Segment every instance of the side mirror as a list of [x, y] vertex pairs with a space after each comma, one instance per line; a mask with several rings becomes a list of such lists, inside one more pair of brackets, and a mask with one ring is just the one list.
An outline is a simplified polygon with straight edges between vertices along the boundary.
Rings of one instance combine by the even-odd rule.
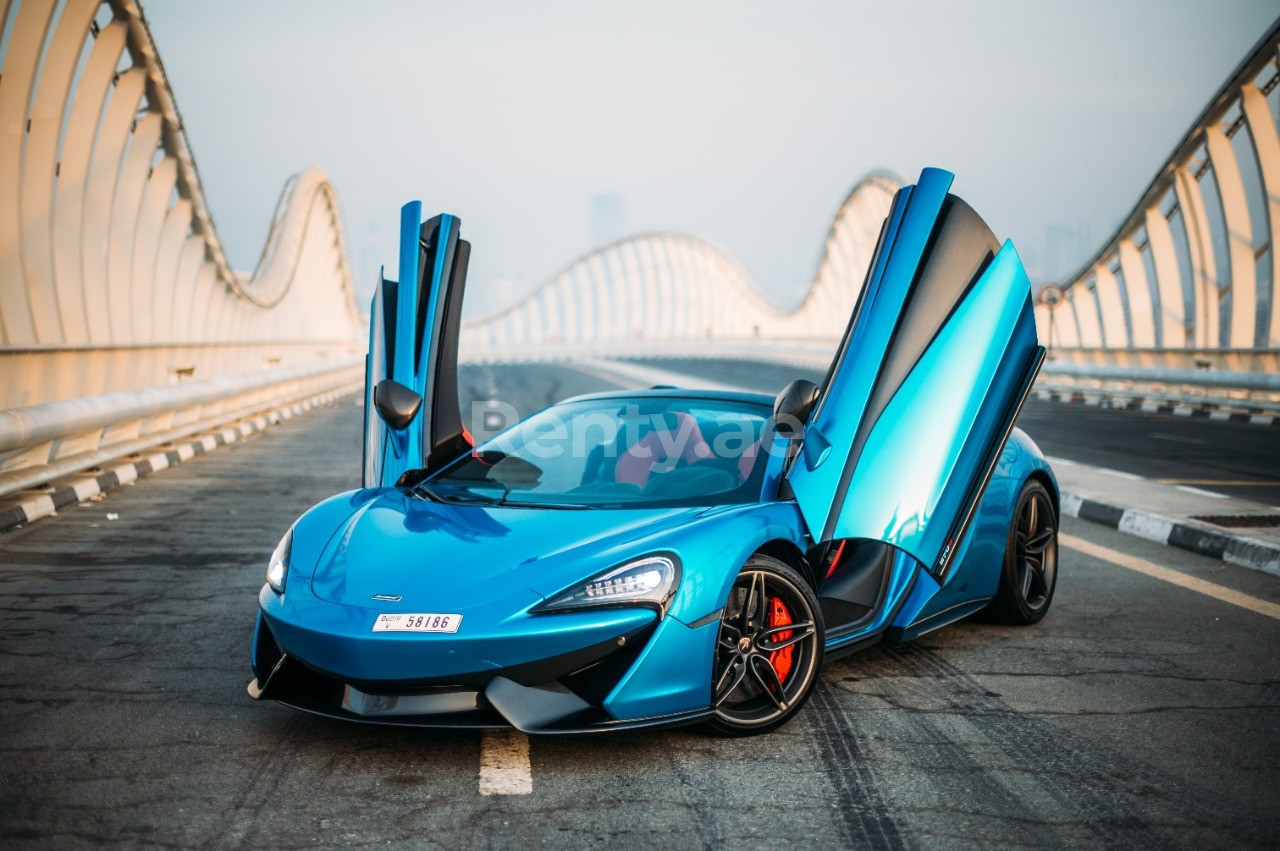
[[423, 402], [422, 396], [392, 379], [384, 379], [375, 386], [373, 394], [373, 404], [378, 413], [387, 425], [396, 430], [404, 430], [417, 414]]
[[776, 397], [773, 412], [775, 428], [778, 434], [789, 439], [799, 438], [802, 434], [804, 425], [818, 399], [820, 392], [819, 386], [808, 380], [798, 379], [786, 386]]

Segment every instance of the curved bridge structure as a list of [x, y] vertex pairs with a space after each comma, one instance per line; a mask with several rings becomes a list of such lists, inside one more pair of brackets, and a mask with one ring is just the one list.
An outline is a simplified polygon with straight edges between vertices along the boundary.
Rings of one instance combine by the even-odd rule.
[[[308, 168], [287, 182], [254, 273], [240, 275], [227, 263], [159, 54], [137, 0], [0, 0], [0, 496], [278, 406], [326, 397], [359, 384], [367, 324], [355, 298], [334, 190], [321, 172]], [[1209, 401], [1248, 401], [1280, 410], [1280, 168], [1279, 23], [1249, 53], [1184, 136], [1121, 227], [1064, 288], [1048, 288], [1037, 313], [1042, 337], [1052, 348], [1042, 388], [1056, 381], [1071, 392], [1146, 387], [1174, 400], [1189, 387]], [[514, 305], [464, 326], [460, 349], [467, 358], [532, 360], [603, 355], [681, 353], [827, 361], [855, 303], [899, 178], [879, 171], [859, 180], [838, 208], [807, 291], [796, 306], [774, 304], [735, 258], [708, 242], [674, 233], [645, 233], [604, 246], [574, 261]]]
[[740, 263], [723, 250], [703, 240], [677, 233], [648, 233], [621, 239], [577, 259], [508, 309], [464, 325], [461, 345], [469, 355], [498, 352], [505, 356], [533, 357], [566, 352], [620, 353], [629, 349], [653, 351], [654, 343], [746, 342], [759, 340], [833, 347], [842, 335], [858, 295], [880, 230], [901, 179], [878, 171], [860, 180], [845, 197], [830, 227], [813, 279], [802, 302], [789, 310], [772, 303]]
[[0, 0], [0, 495], [247, 417], [325, 397], [359, 384], [366, 323], [355, 301], [335, 193], [323, 173], [311, 167], [288, 180], [257, 268], [248, 276], [231, 270], [212, 219], [176, 104], [142, 11], [130, 0]]
[[228, 263], [208, 208], [172, 93], [140, 8], [128, 0], [24, 0], [0, 5], [0, 26], [5, 27], [0, 73], [0, 358], [6, 378], [0, 385], [0, 410], [169, 383], [176, 374], [200, 379], [360, 354], [363, 320], [355, 302], [334, 190], [322, 173], [310, 168], [288, 180], [261, 258], [253, 275], [236, 274]]
[[1280, 136], [1277, 132], [1280, 72], [1277, 67], [1280, 27], [1278, 21], [1245, 57], [1180, 140], [1118, 230], [1070, 279], [1059, 298], [1055, 289], [1037, 310], [1041, 336], [1052, 343], [1060, 362], [1275, 373], [1280, 342], [1280, 175]]

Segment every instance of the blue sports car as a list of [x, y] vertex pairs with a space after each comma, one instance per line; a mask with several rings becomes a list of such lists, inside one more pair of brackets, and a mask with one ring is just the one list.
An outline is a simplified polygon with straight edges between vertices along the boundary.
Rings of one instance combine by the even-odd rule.
[[364, 722], [441, 727], [511, 726], [530, 733], [581, 732], [700, 722], [716, 734], [749, 735], [777, 728], [804, 706], [824, 660], [883, 641], [903, 642], [977, 612], [1014, 624], [1035, 624], [1049, 609], [1056, 581], [1058, 489], [1042, 453], [1014, 424], [1045, 354], [1036, 337], [1028, 279], [1012, 243], [1001, 244], [970, 206], [949, 192], [952, 174], [928, 168], [893, 201], [848, 328], [823, 384], [796, 380], [776, 396], [663, 388], [597, 394], [564, 401], [475, 446], [463, 423], [457, 393], [457, 334], [469, 249], [449, 214], [423, 222], [420, 203], [403, 207], [398, 281], [383, 280], [373, 300], [367, 375], [363, 487], [319, 503], [295, 522], [271, 556], [252, 645], [250, 695], [321, 714]]

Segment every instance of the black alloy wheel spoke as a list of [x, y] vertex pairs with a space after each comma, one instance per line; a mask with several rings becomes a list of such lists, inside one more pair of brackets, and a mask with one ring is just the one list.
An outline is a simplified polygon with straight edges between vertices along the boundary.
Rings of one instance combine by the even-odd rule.
[[753, 635], [755, 630], [752, 624], [755, 609], [758, 604], [757, 600], [763, 597], [763, 575], [757, 572], [751, 574], [751, 582], [741, 614], [740, 623], [740, 635]]
[[785, 711], [787, 705], [781, 680], [770, 661], [761, 654], [752, 654], [747, 661], [754, 677], [764, 692], [770, 699], [778, 710]]
[[812, 630], [815, 625], [811, 622], [805, 621], [779, 625], [770, 627], [759, 631], [755, 637], [762, 640], [789, 630]]
[[1047, 528], [1040, 531], [1032, 536], [1022, 545], [1025, 552], [1038, 555], [1044, 553], [1052, 542], [1054, 538], [1054, 532], [1051, 528]]
[[1027, 598], [1029, 602], [1033, 591], [1036, 596], [1042, 595], [1047, 591], [1047, 587], [1041, 567], [1031, 559], [1024, 559], [1024, 569], [1030, 580], [1025, 584], [1027, 589]]
[[[769, 653], [781, 650], [806, 640], [814, 634], [815, 630], [814, 624], [809, 622], [791, 624], [772, 628], [757, 636], [757, 645], [762, 652]], [[789, 638], [776, 641], [766, 640], [773, 634], [777, 634], [787, 630], [794, 630], [793, 634]]]
[[747, 670], [746, 660], [738, 656], [731, 658], [717, 684], [714, 707], [719, 707], [741, 684], [745, 677]]
[[717, 641], [719, 647], [726, 650], [737, 651], [741, 634], [737, 627], [730, 622], [722, 620], [721, 629]]

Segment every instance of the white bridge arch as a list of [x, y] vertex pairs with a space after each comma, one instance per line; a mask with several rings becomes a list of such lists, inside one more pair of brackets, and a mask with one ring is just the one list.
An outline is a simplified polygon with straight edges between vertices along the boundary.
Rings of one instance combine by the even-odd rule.
[[1061, 300], [1036, 308], [1040, 335], [1056, 349], [1059, 360], [1152, 367], [1173, 366], [1275, 373], [1280, 339], [1280, 135], [1277, 130], [1280, 113], [1280, 24], [1278, 20], [1246, 55], [1183, 136], [1117, 231], [1067, 282]]
[[230, 268], [207, 205], [176, 103], [140, 7], [130, 0], [0, 0], [0, 343], [0, 409], [171, 383], [176, 373], [200, 379], [358, 355], [362, 349], [363, 314], [356, 304], [334, 189], [320, 170], [309, 168], [287, 181], [262, 255], [253, 275], [238, 274]]
[[605, 245], [577, 259], [510, 307], [464, 325], [461, 346], [469, 356], [483, 356], [496, 351], [508, 356], [531, 355], [553, 351], [617, 351], [663, 343], [764, 340], [833, 346], [845, 329], [891, 201], [903, 181], [887, 172], [874, 172], [856, 183], [840, 206], [829, 229], [812, 281], [800, 305], [788, 310], [773, 304], [736, 258], [711, 243], [687, 235], [663, 232], [639, 234]]

